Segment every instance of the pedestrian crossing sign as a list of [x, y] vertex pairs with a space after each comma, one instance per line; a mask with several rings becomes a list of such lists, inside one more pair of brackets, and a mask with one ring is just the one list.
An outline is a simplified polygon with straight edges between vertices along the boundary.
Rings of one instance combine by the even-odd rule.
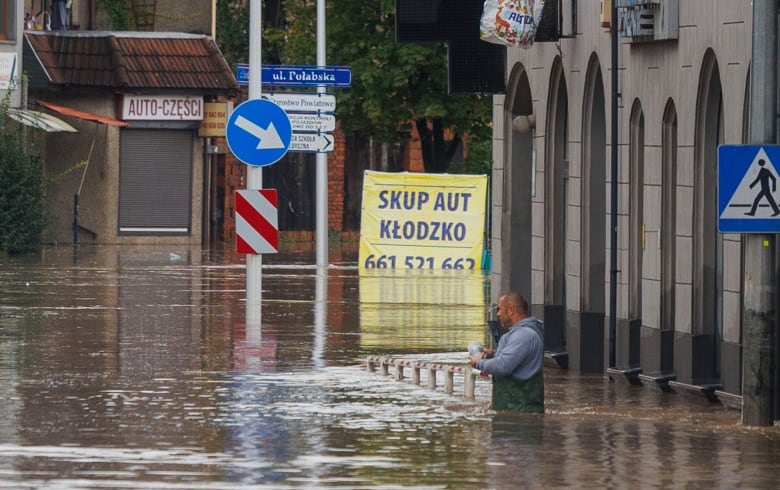
[[722, 233], [780, 233], [780, 175], [777, 170], [780, 166], [780, 145], [721, 145], [718, 149], [718, 186], [717, 190], [718, 210], [718, 230]]

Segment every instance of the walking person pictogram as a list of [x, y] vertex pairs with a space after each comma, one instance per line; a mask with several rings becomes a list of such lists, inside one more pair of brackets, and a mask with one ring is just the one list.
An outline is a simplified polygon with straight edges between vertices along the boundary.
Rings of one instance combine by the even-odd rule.
[[[760, 191], [754, 200], [750, 211], [744, 214], [751, 216], [754, 216], [762, 196], [766, 198], [773, 210], [772, 216], [780, 215], [780, 210], [772, 194], [772, 193], [776, 191], [776, 178], [771, 171], [765, 168], [765, 159], [760, 159], [758, 163], [761, 167], [756, 178], [749, 186], [751, 189], [758, 183], [760, 183]], [[771, 181], [771, 192], [770, 189], [770, 179]]]

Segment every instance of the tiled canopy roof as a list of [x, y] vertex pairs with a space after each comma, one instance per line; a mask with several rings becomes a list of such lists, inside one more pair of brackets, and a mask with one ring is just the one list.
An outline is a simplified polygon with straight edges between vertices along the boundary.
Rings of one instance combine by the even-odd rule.
[[238, 91], [238, 85], [232, 71], [214, 41], [209, 36], [177, 33], [137, 32], [72, 31], [25, 31], [25, 38], [36, 59], [24, 59], [25, 65], [38, 62], [50, 85], [61, 86], [98, 87], [131, 90], [196, 90], [209, 93], [229, 95]]

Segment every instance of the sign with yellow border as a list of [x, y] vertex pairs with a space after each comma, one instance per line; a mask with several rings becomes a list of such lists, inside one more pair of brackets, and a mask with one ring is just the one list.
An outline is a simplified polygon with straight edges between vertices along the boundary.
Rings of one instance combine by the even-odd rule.
[[413, 173], [394, 173], [366, 171], [364, 177], [359, 256], [359, 268], [364, 269], [450, 269], [477, 270], [482, 268], [486, 202], [487, 176]]

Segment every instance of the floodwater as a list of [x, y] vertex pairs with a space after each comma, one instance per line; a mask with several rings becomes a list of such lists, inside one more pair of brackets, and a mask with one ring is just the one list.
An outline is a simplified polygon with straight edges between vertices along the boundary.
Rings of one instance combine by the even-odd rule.
[[357, 274], [356, 260], [331, 251], [328, 270], [317, 270], [313, 252], [287, 252], [263, 257], [261, 322], [246, 322], [244, 258], [229, 251], [208, 251], [155, 247], [55, 247], [33, 257], [0, 258], [0, 488], [215, 489], [280, 488], [776, 488], [780, 479], [780, 432], [777, 427], [752, 429], [740, 426], [739, 412], [684, 395], [610, 382], [607, 378], [546, 368], [546, 414], [498, 414], [489, 409], [490, 380], [478, 377], [474, 400], [428, 387], [365, 369], [366, 357], [382, 355], [463, 365], [468, 341], [486, 340], [487, 276], [466, 271]]

